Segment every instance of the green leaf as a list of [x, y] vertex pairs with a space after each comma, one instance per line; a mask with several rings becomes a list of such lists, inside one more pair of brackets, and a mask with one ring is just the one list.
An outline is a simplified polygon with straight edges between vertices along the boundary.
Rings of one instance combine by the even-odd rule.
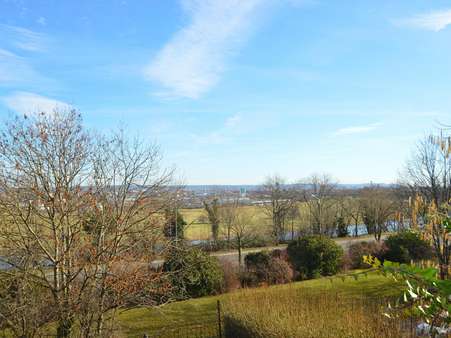
[[409, 289], [408, 291], [410, 296], [412, 297], [410, 298], [417, 299], [418, 297], [418, 295], [411, 290]]

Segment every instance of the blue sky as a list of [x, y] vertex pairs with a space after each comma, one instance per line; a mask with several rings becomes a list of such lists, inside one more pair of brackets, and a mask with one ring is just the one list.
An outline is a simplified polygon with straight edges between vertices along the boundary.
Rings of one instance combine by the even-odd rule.
[[175, 164], [187, 184], [246, 184], [261, 183], [267, 175], [276, 173], [292, 181], [301, 179], [315, 172], [328, 172], [343, 183], [393, 182], [417, 140], [440, 123], [451, 123], [451, 3], [447, 1], [425, 1], [239, 0], [121, 1], [0, 0], [0, 119], [6, 119], [14, 113], [28, 113], [72, 105], [82, 111], [87, 126], [104, 131], [125, 126], [129, 132], [158, 142], [163, 150], [167, 166]]

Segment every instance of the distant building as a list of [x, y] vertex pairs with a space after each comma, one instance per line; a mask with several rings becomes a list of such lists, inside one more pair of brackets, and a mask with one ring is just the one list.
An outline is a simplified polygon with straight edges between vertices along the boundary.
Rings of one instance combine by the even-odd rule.
[[246, 192], [247, 192], [245, 187], [241, 187], [240, 190], [240, 198], [245, 198], [246, 196]]

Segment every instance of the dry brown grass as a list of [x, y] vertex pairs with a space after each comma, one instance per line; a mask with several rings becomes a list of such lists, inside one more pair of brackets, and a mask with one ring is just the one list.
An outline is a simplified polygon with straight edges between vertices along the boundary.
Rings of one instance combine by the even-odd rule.
[[233, 294], [224, 304], [227, 337], [242, 338], [246, 337], [285, 338], [292, 337], [300, 338], [304, 337], [315, 338], [358, 338], [379, 338], [383, 337], [398, 338], [408, 333], [401, 331], [400, 324], [383, 316], [383, 307], [386, 301], [381, 298], [370, 298], [354, 297], [331, 290], [322, 291], [305, 288], [289, 287], [285, 289], [268, 289], [263, 293], [259, 290], [249, 290]]

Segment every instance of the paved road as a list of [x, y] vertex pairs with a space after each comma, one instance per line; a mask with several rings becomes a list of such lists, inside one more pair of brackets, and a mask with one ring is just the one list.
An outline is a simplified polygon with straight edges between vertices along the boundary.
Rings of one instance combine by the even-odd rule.
[[[375, 241], [374, 236], [372, 235], [367, 235], [367, 236], [340, 238], [332, 239], [346, 251], [348, 250], [351, 244], [365, 241], [370, 242]], [[238, 264], [238, 252], [235, 250], [231, 251], [221, 252], [215, 252], [211, 253], [211, 256], [217, 257], [220, 261], [225, 262], [231, 262], [234, 264]], [[267, 247], [263, 247], [244, 249], [242, 253], [242, 260], [249, 253], [253, 253], [263, 251], [272, 251], [277, 249], [281, 250], [286, 248], [288, 246], [285, 244], [280, 244], [282, 245]], [[156, 260], [151, 263], [153, 267], [159, 267], [163, 265], [164, 261], [162, 260]], [[386, 234], [382, 234], [381, 240], [384, 240], [387, 236]]]

